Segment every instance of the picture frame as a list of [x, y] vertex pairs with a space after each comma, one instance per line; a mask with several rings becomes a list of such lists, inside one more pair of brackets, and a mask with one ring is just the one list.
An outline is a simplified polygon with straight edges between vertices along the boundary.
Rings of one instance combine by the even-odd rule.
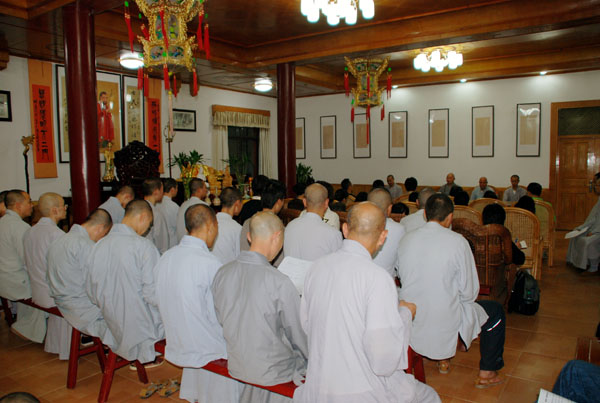
[[428, 158], [449, 158], [449, 108], [443, 108], [441, 109], [429, 109], [428, 124]]
[[[106, 133], [113, 138], [112, 152], [122, 149], [122, 135], [123, 131], [122, 110], [123, 101], [121, 87], [121, 74], [96, 71], [97, 88], [98, 132], [99, 136], [98, 141], [99, 145], [100, 161], [104, 163], [104, 151], [108, 150], [108, 141], [102, 133]], [[60, 163], [70, 163], [69, 151], [67, 97], [66, 88], [66, 73], [64, 65], [57, 65], [55, 70], [56, 96], [57, 130], [59, 142], [59, 159]], [[104, 92], [106, 99], [101, 98]]]
[[337, 144], [336, 121], [336, 116], [320, 116], [320, 159], [337, 159]]
[[389, 112], [388, 117], [388, 158], [407, 158], [407, 141], [408, 137], [407, 133], [408, 125], [408, 111], [397, 111], [393, 112]]
[[137, 77], [128, 76], [122, 75], [123, 104], [123, 144], [126, 145], [133, 141], [139, 141], [145, 144], [145, 98], [143, 95], [143, 91], [138, 89], [137, 83], [138, 83]]
[[12, 113], [11, 96], [10, 91], [0, 90], [0, 121], [12, 122]]
[[354, 119], [353, 128], [353, 158], [357, 159], [362, 158], [371, 158], [371, 146], [372, 132], [370, 129], [370, 121], [366, 117], [366, 113], [361, 114], [356, 114]]
[[296, 118], [295, 146], [296, 148], [296, 159], [305, 159], [306, 157], [305, 131], [305, 118]]
[[174, 131], [189, 132], [196, 132], [196, 110], [173, 109], [173, 127]]
[[488, 105], [486, 106], [476, 106], [472, 107], [472, 157], [494, 157], [494, 130], [495, 126], [494, 119], [494, 105]]
[[516, 157], [540, 157], [541, 119], [541, 103], [523, 103], [521, 104], [517, 104], [516, 113], [517, 136], [516, 137]]

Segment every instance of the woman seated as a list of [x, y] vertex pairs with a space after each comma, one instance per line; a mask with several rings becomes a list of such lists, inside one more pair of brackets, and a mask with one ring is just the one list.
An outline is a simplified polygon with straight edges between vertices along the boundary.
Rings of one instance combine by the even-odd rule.
[[[504, 225], [506, 217], [506, 213], [503, 207], [499, 204], [494, 203], [486, 206], [483, 211], [482, 216], [482, 220], [484, 225], [491, 224], [495, 224]], [[512, 262], [505, 262], [506, 265], [512, 263], [519, 266], [525, 262], [525, 255], [518, 247], [514, 242], [511, 242], [512, 248]]]

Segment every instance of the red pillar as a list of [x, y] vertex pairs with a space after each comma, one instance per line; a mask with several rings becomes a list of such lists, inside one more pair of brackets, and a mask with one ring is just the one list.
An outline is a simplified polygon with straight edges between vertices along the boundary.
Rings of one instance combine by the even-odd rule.
[[292, 195], [292, 187], [296, 182], [295, 136], [295, 64], [292, 62], [277, 65], [277, 97], [278, 105], [277, 109], [278, 139], [278, 173], [279, 179], [287, 186], [288, 196]]
[[75, 223], [82, 223], [85, 219], [100, 203], [100, 175], [97, 124], [95, 51], [94, 20], [91, 1], [78, 0], [63, 8], [63, 27], [65, 55], [67, 103], [70, 158], [71, 188], [73, 200], [73, 214]]

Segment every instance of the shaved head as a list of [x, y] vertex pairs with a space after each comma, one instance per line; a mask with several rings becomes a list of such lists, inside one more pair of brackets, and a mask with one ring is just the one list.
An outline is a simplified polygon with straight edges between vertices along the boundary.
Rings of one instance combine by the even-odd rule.
[[43, 217], [49, 217], [52, 213], [52, 208], [64, 208], [64, 202], [63, 198], [58, 193], [49, 192], [41, 195], [38, 203], [38, 207], [40, 212]]
[[432, 188], [423, 188], [419, 193], [418, 197], [419, 207], [424, 209], [427, 202], [427, 201], [430, 197], [436, 193]]
[[152, 209], [150, 205], [146, 200], [134, 200], [129, 202], [125, 208], [125, 212], [124, 217], [132, 217], [130, 218], [136, 217], [144, 213], [149, 213], [153, 217]]
[[113, 223], [110, 214], [106, 210], [102, 209], [96, 209], [88, 216], [85, 222], [86, 223], [92, 226], [99, 225], [105, 227], [111, 227]]
[[15, 206], [16, 203], [22, 202], [26, 200], [25, 192], [21, 190], [11, 190], [6, 194], [5, 199], [5, 204], [7, 208], [11, 208]]
[[368, 196], [367, 201], [371, 202], [381, 209], [385, 215], [392, 202], [391, 193], [385, 188], [376, 188], [371, 191]]
[[307, 187], [305, 191], [305, 195], [307, 206], [307, 208], [317, 208], [321, 206], [325, 201], [328, 197], [328, 193], [326, 188], [320, 184], [314, 183]]
[[268, 239], [277, 232], [284, 230], [284, 225], [277, 215], [271, 212], [265, 212], [257, 212], [250, 220], [250, 235], [253, 240], [262, 239]]
[[368, 201], [354, 205], [351, 209], [347, 216], [348, 234], [348, 238], [352, 239], [361, 238], [377, 238], [385, 228], [385, 216], [382, 210], [375, 204]]
[[205, 205], [201, 204], [196, 204], [188, 208], [185, 213], [185, 225], [187, 230], [190, 234], [195, 231], [199, 231], [203, 229], [210, 223], [216, 223], [216, 216], [213, 210], [209, 207]]
[[242, 199], [242, 195], [238, 189], [232, 187], [228, 187], [223, 189], [220, 195], [220, 198], [222, 203], [222, 207], [229, 208], [233, 206], [236, 202]]
[[129, 186], [124, 186], [120, 188], [116, 196], [122, 195], [126, 195], [131, 197], [133, 199], [135, 196], [133, 189]]

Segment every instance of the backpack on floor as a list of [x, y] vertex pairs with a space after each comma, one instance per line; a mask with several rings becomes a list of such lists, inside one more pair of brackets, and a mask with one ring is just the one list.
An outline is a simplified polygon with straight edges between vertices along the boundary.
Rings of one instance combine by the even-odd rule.
[[538, 311], [540, 298], [540, 290], [537, 282], [534, 277], [524, 270], [518, 270], [515, 281], [508, 304], [508, 312], [515, 312], [526, 315], [533, 315]]

